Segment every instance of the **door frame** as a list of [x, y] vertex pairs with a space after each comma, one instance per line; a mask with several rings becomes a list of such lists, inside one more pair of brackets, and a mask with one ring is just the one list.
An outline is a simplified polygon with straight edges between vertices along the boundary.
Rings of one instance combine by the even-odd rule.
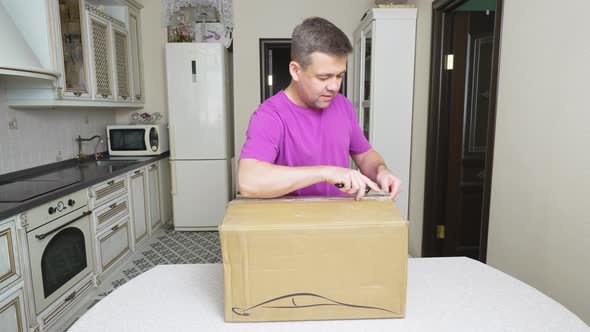
[[259, 47], [260, 69], [260, 103], [270, 97], [268, 89], [268, 76], [270, 72], [268, 67], [272, 67], [272, 59], [269, 59], [268, 55], [270, 50], [277, 48], [283, 48], [290, 47], [292, 38], [259, 38]]
[[[449, 138], [448, 127], [448, 114], [443, 113], [443, 107], [448, 101], [445, 79], [443, 74], [444, 44], [450, 42], [443, 38], [444, 28], [448, 26], [447, 14], [463, 4], [469, 0], [435, 0], [433, 4], [431, 51], [429, 105], [428, 119], [424, 203], [424, 216], [422, 240], [422, 256], [426, 257], [443, 256], [443, 243], [436, 238], [437, 225], [444, 214], [447, 166], [448, 142]], [[486, 154], [482, 209], [482, 226], [480, 236], [480, 255], [479, 260], [485, 263], [487, 254], [487, 244], [492, 177], [496, 116], [499, 48], [500, 44], [503, 0], [496, 0], [496, 5], [494, 27], [494, 43], [492, 56], [489, 111], [488, 116], [487, 148]]]

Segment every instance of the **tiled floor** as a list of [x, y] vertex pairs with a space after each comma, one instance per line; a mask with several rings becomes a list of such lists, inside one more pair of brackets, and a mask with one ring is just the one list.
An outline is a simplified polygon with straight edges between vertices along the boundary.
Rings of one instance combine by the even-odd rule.
[[188, 264], [211, 263], [221, 263], [221, 252], [218, 232], [178, 232], [174, 231], [171, 224], [165, 225], [155, 233], [120, 267], [107, 279], [102, 282], [99, 288], [99, 296], [104, 296], [133, 278], [157, 265], [170, 264]]

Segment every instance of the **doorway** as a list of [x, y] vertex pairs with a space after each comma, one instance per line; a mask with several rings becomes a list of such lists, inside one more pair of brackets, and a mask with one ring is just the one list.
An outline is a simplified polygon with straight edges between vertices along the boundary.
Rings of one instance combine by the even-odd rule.
[[465, 256], [485, 262], [486, 257], [495, 124], [498, 63], [502, 10], [502, 0], [435, 0], [433, 4], [433, 20], [430, 99], [428, 121], [423, 240], [422, 251], [424, 256]]
[[[291, 60], [291, 38], [273, 39], [266, 39], [260, 38], [260, 81], [261, 103], [268, 98], [272, 96], [280, 91], [285, 89], [291, 83], [291, 76], [289, 70], [289, 64]], [[339, 92], [346, 97], [346, 85], [347, 77], [345, 72]]]

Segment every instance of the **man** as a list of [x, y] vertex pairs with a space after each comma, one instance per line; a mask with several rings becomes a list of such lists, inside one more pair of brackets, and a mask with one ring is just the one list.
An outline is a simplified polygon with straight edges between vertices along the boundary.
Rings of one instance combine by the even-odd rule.
[[[314, 17], [305, 20], [294, 29], [292, 37], [291, 60], [289, 67], [292, 80], [288, 87], [262, 103], [252, 115], [247, 132], [247, 139], [242, 149], [238, 170], [239, 192], [246, 197], [269, 198], [287, 195], [314, 196], [329, 196], [354, 195], [357, 201], [364, 196], [366, 187], [376, 191], [382, 190], [390, 194], [391, 199], [396, 200], [401, 188], [401, 182], [388, 169], [379, 153], [373, 150], [360, 129], [354, 108], [348, 99], [338, 93], [346, 67], [348, 55], [353, 49], [346, 35], [337, 27], [325, 19]], [[361, 172], [349, 168], [349, 155], [353, 160]]]

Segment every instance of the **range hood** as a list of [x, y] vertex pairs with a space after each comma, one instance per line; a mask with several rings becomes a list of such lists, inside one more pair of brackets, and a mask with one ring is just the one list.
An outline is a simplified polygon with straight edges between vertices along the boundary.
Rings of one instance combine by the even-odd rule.
[[26, 41], [21, 32], [17, 27], [12, 18], [0, 2], [0, 43], [2, 50], [0, 53], [0, 76], [6, 75], [26, 77], [30, 77], [53, 80], [58, 77], [60, 73], [50, 70], [44, 69], [36, 55]]

